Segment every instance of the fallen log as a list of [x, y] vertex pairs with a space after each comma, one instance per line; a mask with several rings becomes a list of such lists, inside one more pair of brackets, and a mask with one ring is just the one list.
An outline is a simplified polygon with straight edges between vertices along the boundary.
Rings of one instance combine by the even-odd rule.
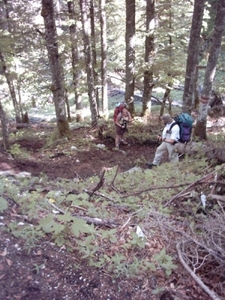
[[212, 145], [209, 145], [198, 142], [188, 142], [187, 144], [177, 143], [175, 146], [176, 151], [181, 154], [186, 154], [191, 156], [194, 155], [199, 154], [208, 158], [209, 159], [215, 159], [219, 162], [225, 163], [225, 148], [217, 148]]

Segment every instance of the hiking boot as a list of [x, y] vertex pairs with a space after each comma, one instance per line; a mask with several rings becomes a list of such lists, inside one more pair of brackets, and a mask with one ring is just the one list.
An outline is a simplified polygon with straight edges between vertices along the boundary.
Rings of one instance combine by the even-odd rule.
[[146, 163], [146, 165], [148, 169], [152, 169], [153, 168], [158, 166], [152, 163]]
[[126, 140], [122, 140], [119, 142], [123, 145], [128, 145], [128, 142], [124, 141]]

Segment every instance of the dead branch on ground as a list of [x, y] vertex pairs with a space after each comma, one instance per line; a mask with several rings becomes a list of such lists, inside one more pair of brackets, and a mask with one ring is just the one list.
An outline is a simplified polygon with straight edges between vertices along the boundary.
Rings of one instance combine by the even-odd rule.
[[203, 181], [203, 180], [208, 179], [209, 179], [214, 175], [215, 171], [212, 172], [202, 177], [189, 185], [184, 189], [182, 191], [175, 195], [167, 201], [167, 203], [162, 207], [165, 207], [172, 203], [174, 200], [180, 197], [185, 193], [187, 192], [187, 190]]
[[[73, 214], [71, 215], [80, 219], [86, 220], [89, 224], [93, 223], [95, 225], [100, 226], [98, 225], [110, 227], [116, 227], [119, 225], [113, 222], [115, 221], [111, 220], [105, 220], [98, 218], [94, 218], [86, 216], [82, 216], [77, 214]], [[67, 213], [66, 212], [58, 207], [54, 204], [49, 201], [47, 201], [52, 207], [60, 213], [63, 214]]]
[[177, 252], [180, 260], [180, 261], [183, 266], [191, 276], [197, 283], [211, 298], [211, 299], [216, 300], [221, 300], [221, 299], [214, 291], [209, 289], [203, 282], [191, 269], [186, 263], [183, 257], [181, 249], [181, 243], [183, 242], [181, 242], [176, 245]]

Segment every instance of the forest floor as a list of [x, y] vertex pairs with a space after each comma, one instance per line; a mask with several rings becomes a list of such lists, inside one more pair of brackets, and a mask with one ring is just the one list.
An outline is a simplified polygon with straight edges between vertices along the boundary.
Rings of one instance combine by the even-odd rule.
[[[24, 239], [13, 237], [8, 231], [2, 231], [0, 238], [0, 278], [1, 284], [0, 299], [19, 300], [86, 300], [90, 299], [95, 300], [169, 300], [206, 300], [210, 299], [184, 269], [181, 264], [169, 277], [165, 277], [163, 272], [158, 272], [157, 276], [127, 278], [123, 277], [115, 278], [104, 270], [88, 266], [85, 261], [80, 258], [78, 253], [68, 253], [64, 247], [59, 248], [54, 244], [45, 239], [37, 246], [29, 252], [26, 249]], [[47, 175], [49, 179], [56, 181], [60, 178], [72, 179], [78, 176], [83, 179], [96, 175], [99, 176], [103, 168], [110, 168], [117, 165], [121, 172], [134, 168], [136, 160], [140, 160], [139, 167], [146, 169], [145, 163], [153, 158], [157, 143], [136, 143], [132, 141], [129, 146], [121, 146], [121, 151], [114, 150], [114, 140], [108, 136], [101, 138], [91, 133], [86, 127], [73, 130], [70, 144], [73, 148], [73, 142], [88, 140], [99, 146], [88, 148], [84, 151], [75, 151], [73, 155], [67, 155], [62, 146], [58, 147], [44, 148], [46, 141], [44, 137], [34, 138], [34, 131], [26, 138], [14, 138], [13, 142], [32, 155], [28, 158], [13, 159], [0, 151], [0, 172], [29, 172], [32, 176]], [[7, 211], [2, 212], [0, 220], [2, 227], [13, 219], [18, 220], [17, 212], [12, 202]], [[159, 285], [164, 286], [164, 291], [153, 294], [152, 290]], [[103, 143], [107, 150], [101, 149]], [[129, 142], [129, 132], [127, 136]]]

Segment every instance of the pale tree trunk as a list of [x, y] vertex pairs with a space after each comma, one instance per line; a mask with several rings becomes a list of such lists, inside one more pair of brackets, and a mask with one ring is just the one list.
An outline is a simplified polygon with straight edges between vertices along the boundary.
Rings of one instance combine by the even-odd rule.
[[78, 39], [77, 30], [77, 23], [78, 17], [76, 13], [74, 1], [68, 1], [68, 8], [70, 23], [69, 29], [70, 31], [71, 51], [72, 59], [72, 66], [73, 82], [75, 94], [75, 99], [74, 104], [75, 102], [76, 111], [78, 111], [82, 109], [82, 103], [81, 98], [82, 100], [81, 93], [79, 87], [80, 85], [81, 73], [80, 69], [79, 64], [81, 58], [80, 56]]
[[9, 150], [10, 148], [8, 134], [8, 121], [4, 110], [2, 104], [0, 100], [0, 117], [2, 129], [2, 133], [3, 143], [4, 150]]
[[42, 10], [41, 14], [44, 19], [45, 31], [45, 35], [46, 45], [48, 52], [51, 73], [52, 81], [51, 90], [53, 94], [53, 98], [55, 109], [57, 121], [57, 126], [60, 137], [66, 136], [69, 137], [70, 133], [69, 127], [66, 114], [65, 101], [66, 103], [65, 95], [63, 73], [62, 66], [60, 60], [58, 48], [57, 35], [54, 14], [54, 0], [42, 0]]
[[173, 85], [172, 81], [170, 82], [169, 82], [164, 94], [163, 99], [160, 110], [160, 115], [161, 117], [164, 113], [164, 112], [166, 105], [166, 104], [167, 99], [169, 104], [168, 111], [171, 115], [172, 113], [172, 104], [170, 98], [170, 93]]
[[134, 87], [135, 81], [134, 77], [135, 67], [135, 0], [126, 0], [126, 35], [125, 39], [126, 43], [126, 83], [125, 96], [125, 100], [129, 105], [129, 109], [131, 114], [134, 115], [134, 104], [133, 102], [129, 103], [129, 101], [133, 99], [134, 95]]
[[[57, 31], [57, 30], [62, 31], [63, 31], [62, 25], [63, 23], [61, 19], [62, 14], [61, 13], [62, 9], [62, 4], [61, 0], [54, 0], [54, 16], [56, 21], [56, 33]], [[70, 106], [68, 97], [67, 90], [65, 84], [65, 82], [63, 82], [64, 92], [65, 98], [65, 105], [67, 114], [67, 118], [68, 122], [71, 122]], [[63, 67], [62, 69], [62, 76], [64, 79]], [[61, 61], [60, 64], [63, 65], [64, 63], [64, 61]]]
[[108, 117], [108, 98], [107, 89], [108, 91], [107, 84], [107, 26], [106, 19], [105, 4], [105, 0], [99, 0], [100, 17], [101, 37], [101, 77], [102, 105], [103, 114], [104, 114], [107, 119]]
[[206, 125], [210, 95], [215, 74], [216, 70], [217, 61], [220, 53], [222, 39], [225, 27], [225, 0], [219, 0], [217, 5], [217, 11], [214, 28], [212, 45], [210, 50], [209, 57], [206, 68], [203, 85], [203, 89], [201, 95], [198, 117], [197, 118], [197, 123], [195, 127], [194, 134], [195, 136], [199, 137], [200, 140], [207, 139], [206, 132]]
[[[0, 50], [0, 61], [2, 62], [2, 66], [4, 77], [5, 75], [6, 80], [9, 90], [13, 105], [15, 113], [15, 118], [17, 123], [21, 123], [21, 119], [20, 108], [17, 98], [16, 94], [16, 90], [14, 84], [11, 74], [10, 68], [8, 68], [7, 63], [4, 56], [3, 44]], [[5, 10], [0, 12], [0, 17], [5, 18], [6, 18], [7, 22], [7, 23], [2, 22], [1, 25], [1, 29], [3, 30], [7, 30], [11, 35], [12, 29], [12, 28], [10, 20], [8, 5], [8, 1], [6, 0], [4, 0], [4, 6]], [[13, 50], [13, 46], [12, 44], [12, 48]], [[4, 16], [2, 15], [5, 14]]]
[[97, 124], [97, 106], [95, 94], [94, 74], [93, 65], [93, 61], [91, 47], [91, 43], [90, 38], [91, 40], [90, 27], [90, 21], [88, 18], [87, 13], [88, 9], [86, 0], [80, 0], [80, 6], [82, 19], [83, 35], [84, 43], [84, 47], [86, 66], [87, 78], [88, 92], [90, 107], [91, 113], [91, 117], [92, 125], [93, 125]]
[[98, 116], [99, 118], [99, 111], [100, 107], [99, 98], [98, 83], [97, 63], [97, 61], [96, 45], [95, 26], [95, 21], [96, 23], [95, 15], [94, 0], [89, 0], [90, 2], [90, 12], [91, 30], [91, 46], [93, 65], [93, 71], [94, 81], [95, 95], [97, 106]]
[[149, 106], [151, 103], [151, 98], [152, 90], [154, 85], [153, 80], [153, 72], [151, 69], [152, 66], [155, 53], [154, 33], [155, 25], [155, 0], [147, 0], [146, 3], [146, 28], [145, 49], [145, 61], [146, 65], [144, 73], [144, 86], [142, 104], [142, 115], [144, 116], [148, 115], [149, 111]]
[[193, 98], [195, 95], [196, 84], [195, 83], [197, 67], [199, 60], [199, 52], [200, 36], [202, 25], [203, 16], [204, 10], [204, 5], [206, 0], [195, 0], [194, 6], [194, 10], [192, 18], [192, 23], [188, 51], [188, 55], [186, 64], [185, 85], [184, 84], [183, 102], [182, 111], [185, 112], [191, 113], [193, 105]]
[[21, 118], [19, 105], [17, 99], [14, 85], [13, 80], [11, 80], [10, 72], [7, 67], [6, 64], [3, 53], [1, 51], [0, 53], [0, 60], [2, 63], [3, 69], [3, 73], [6, 79], [6, 80], [9, 90], [13, 105], [15, 113], [16, 124], [17, 123], [21, 123]]

